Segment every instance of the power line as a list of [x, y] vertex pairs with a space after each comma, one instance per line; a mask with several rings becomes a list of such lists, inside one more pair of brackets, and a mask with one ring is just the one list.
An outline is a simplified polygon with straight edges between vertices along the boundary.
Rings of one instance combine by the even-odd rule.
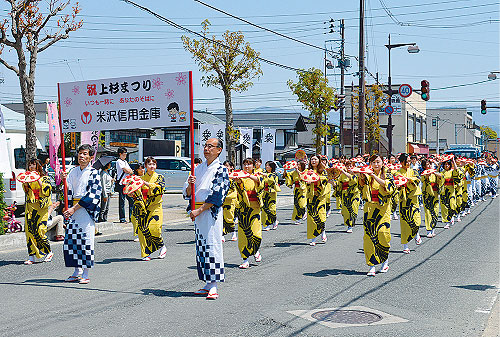
[[[142, 10], [147, 12], [170, 25], [176, 28], [198, 36], [206, 40], [224, 47], [225, 48], [235, 51], [241, 54], [245, 54], [238, 49], [230, 47], [216, 40], [212, 41], [212, 40], [197, 32], [193, 31], [178, 24], [143, 6], [137, 4], [132, 1], [128, 0], [120, 0], [122, 1], [131, 4], [136, 7]], [[298, 72], [304, 72], [305, 70], [285, 65], [266, 59], [257, 56], [256, 59], [260, 60], [269, 64], [275, 66], [289, 70], [292, 70]]]

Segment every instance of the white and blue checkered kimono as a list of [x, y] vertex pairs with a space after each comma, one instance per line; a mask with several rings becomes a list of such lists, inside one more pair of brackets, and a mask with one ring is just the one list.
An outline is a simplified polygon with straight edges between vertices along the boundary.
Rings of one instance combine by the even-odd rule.
[[474, 170], [474, 176], [472, 177], [473, 181], [474, 198], [474, 202], [478, 202], [482, 195], [481, 188], [481, 178], [483, 169], [483, 165], [476, 164]]
[[500, 167], [498, 163], [494, 163], [496, 164], [492, 164], [485, 166], [485, 172], [488, 176], [489, 184], [489, 188], [488, 192], [491, 192], [492, 197], [497, 195], [497, 191], [498, 179], [499, 171]]
[[82, 169], [78, 166], [72, 169], [68, 175], [67, 179], [68, 191], [68, 199], [72, 201], [71, 206], [76, 202], [81, 206], [70, 218], [67, 226], [63, 249], [64, 253], [65, 266], [70, 267], [91, 268], [94, 264], [94, 245], [95, 221], [97, 221], [100, 209], [100, 201], [102, 189], [99, 172], [89, 164], [86, 168]]
[[[196, 181], [195, 188], [195, 199], [197, 204], [204, 202], [213, 204], [213, 207], [200, 214], [195, 220], [196, 259], [198, 275], [199, 279], [208, 282], [223, 282], [225, 277], [224, 274], [224, 266], [222, 241], [223, 219], [223, 210], [222, 206], [229, 189], [230, 183], [227, 170], [220, 162], [217, 157], [208, 167], [206, 161], [196, 167], [195, 170]], [[186, 189], [188, 185], [187, 180], [184, 186], [184, 194], [186, 197]]]

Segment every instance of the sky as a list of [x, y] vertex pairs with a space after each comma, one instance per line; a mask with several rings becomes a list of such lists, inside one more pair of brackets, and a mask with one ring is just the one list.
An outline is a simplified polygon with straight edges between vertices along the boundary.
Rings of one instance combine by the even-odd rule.
[[[431, 100], [427, 102], [427, 107], [468, 107], [478, 125], [488, 125], [500, 132], [500, 109], [489, 108], [486, 115], [480, 114], [480, 101], [485, 98], [489, 106], [500, 106], [500, 79], [487, 81], [490, 71], [500, 71], [499, 0], [419, 0], [409, 1], [387, 0], [366, 0], [365, 19], [365, 34], [366, 66], [370, 74], [366, 74], [367, 84], [374, 83], [377, 72], [381, 83], [386, 83], [388, 74], [388, 53], [385, 45], [391, 33], [391, 43], [417, 43], [421, 52], [410, 55], [405, 48], [392, 48], [391, 57], [392, 84], [407, 83], [418, 89], [422, 79], [430, 81]], [[69, 39], [57, 43], [39, 55], [36, 76], [36, 101], [57, 101], [57, 83], [193, 70], [194, 108], [199, 110], [218, 111], [224, 109], [223, 93], [216, 88], [202, 86], [200, 81], [202, 74], [189, 53], [182, 48], [181, 35], [194, 36], [170, 26], [154, 17], [120, 0], [80, 0], [83, 27], [70, 35]], [[340, 39], [339, 20], [345, 18], [345, 54], [349, 55], [352, 67], [346, 71], [346, 85], [357, 84], [359, 79], [351, 74], [358, 71], [359, 17], [359, 1], [220, 1], [206, 0], [206, 3], [254, 23], [309, 44], [338, 51], [338, 41], [326, 41]], [[201, 31], [201, 21], [210, 19], [212, 33], [219, 36], [226, 30], [242, 32], [249, 43], [264, 58], [288, 66], [301, 69], [318, 68], [324, 70], [324, 51], [299, 43], [249, 25], [193, 1], [135, 0], [136, 2], [181, 25], [196, 31]], [[263, 74], [247, 92], [233, 94], [233, 110], [248, 110], [265, 106], [303, 112], [301, 105], [291, 93], [286, 81], [298, 79], [294, 71], [261, 63]], [[18, 80], [13, 72], [0, 65], [0, 103], [21, 102]], [[340, 83], [339, 68], [327, 71], [329, 85], [339, 90]], [[5, 49], [2, 55], [9, 63], [17, 62], [14, 53]], [[7, 1], [0, 1], [0, 18], [6, 18], [8, 13]], [[338, 123], [338, 112], [330, 112], [329, 122]], [[329, 33], [329, 19], [334, 19], [334, 33]], [[47, 26], [54, 30], [55, 21]], [[41, 1], [42, 9], [48, 1]]]

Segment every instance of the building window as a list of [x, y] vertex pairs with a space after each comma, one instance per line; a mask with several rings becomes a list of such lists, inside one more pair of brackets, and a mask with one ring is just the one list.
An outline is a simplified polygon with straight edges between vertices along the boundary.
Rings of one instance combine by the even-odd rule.
[[416, 121], [416, 142], [421, 142], [422, 140], [422, 122], [421, 118], [417, 118]]
[[148, 131], [137, 131], [121, 130], [117, 130], [115, 131], [110, 131], [110, 142], [131, 143], [138, 144], [138, 139], [141, 138], [149, 138], [150, 136], [150, 132]]
[[427, 142], [427, 125], [426, 120], [423, 120], [422, 123], [422, 142], [425, 143]]
[[414, 134], [415, 130], [414, 125], [415, 122], [414, 117], [413, 115], [408, 115], [408, 119], [407, 121], [408, 127], [407, 125], [408, 133], [408, 140], [412, 142], [413, 142], [415, 138]]
[[286, 130], [284, 131], [285, 139], [285, 147], [292, 147], [297, 145], [297, 132], [294, 130]]
[[180, 140], [181, 142], [181, 147], [184, 151], [184, 156], [187, 156], [188, 150], [186, 147], [186, 140], [188, 136], [188, 135], [187, 131], [183, 130], [173, 130], [165, 129], [164, 136], [165, 140]]

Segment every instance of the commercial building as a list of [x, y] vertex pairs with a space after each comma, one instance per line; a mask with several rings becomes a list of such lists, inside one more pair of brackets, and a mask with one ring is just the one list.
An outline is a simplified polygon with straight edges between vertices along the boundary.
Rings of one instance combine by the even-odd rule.
[[429, 109], [427, 110], [430, 121], [428, 135], [429, 140], [428, 142], [432, 153], [436, 153], [436, 143], [439, 126], [439, 147], [440, 153], [447, 149], [450, 144], [470, 144], [475, 146], [482, 147], [481, 131], [479, 126], [474, 123], [473, 119], [472, 112], [468, 112], [466, 108], [439, 108], [437, 109]]

